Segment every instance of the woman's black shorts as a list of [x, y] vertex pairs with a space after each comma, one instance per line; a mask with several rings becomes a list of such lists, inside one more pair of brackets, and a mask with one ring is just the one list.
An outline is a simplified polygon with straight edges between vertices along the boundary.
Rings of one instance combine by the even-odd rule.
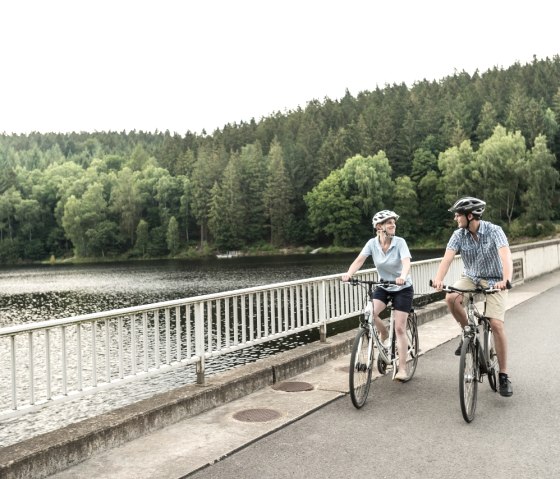
[[373, 298], [381, 301], [386, 304], [387, 304], [390, 298], [392, 298], [393, 308], [398, 311], [409, 312], [412, 308], [413, 299], [414, 291], [412, 286], [410, 286], [401, 290], [393, 292], [389, 292], [384, 289], [379, 287], [374, 290], [373, 294]]

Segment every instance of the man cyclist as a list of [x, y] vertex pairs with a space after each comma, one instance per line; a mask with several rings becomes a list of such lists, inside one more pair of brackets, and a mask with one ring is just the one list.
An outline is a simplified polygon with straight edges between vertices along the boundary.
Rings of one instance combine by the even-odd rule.
[[[514, 393], [507, 371], [507, 341], [504, 323], [508, 283], [512, 280], [513, 265], [508, 241], [501, 227], [480, 219], [486, 207], [486, 202], [474, 197], [462, 197], [448, 211], [452, 212], [459, 228], [453, 233], [447, 245], [446, 251], [433, 281], [433, 287], [439, 290], [443, 288], [443, 281], [456, 254], [461, 254], [464, 266], [463, 276], [453, 286], [462, 289], [470, 289], [479, 286], [500, 288], [501, 292], [488, 296], [486, 314], [489, 318], [494, 335], [495, 345], [499, 366], [499, 391], [502, 396], [509, 397]], [[446, 302], [451, 313], [463, 329], [467, 324], [467, 318], [463, 303], [463, 296], [459, 293], [447, 293]], [[455, 353], [460, 356], [462, 341]]]

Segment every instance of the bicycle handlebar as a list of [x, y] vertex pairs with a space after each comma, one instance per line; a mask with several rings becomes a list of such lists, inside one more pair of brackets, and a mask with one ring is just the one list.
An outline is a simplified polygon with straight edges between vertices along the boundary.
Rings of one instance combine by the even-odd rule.
[[[447, 285], [443, 285], [441, 289], [442, 291], [447, 292], [472, 293], [493, 294], [502, 291], [500, 288], [493, 288], [489, 287], [485, 288], [478, 286], [474, 289], [462, 289]], [[506, 288], [509, 289], [513, 288], [509, 280], [508, 280], [506, 284]], [[430, 287], [433, 287], [433, 282], [431, 279], [429, 282]]]
[[379, 285], [397, 285], [396, 281], [395, 281], [380, 279], [378, 281], [366, 280], [362, 280], [355, 278], [351, 278], [349, 282], [351, 285], [366, 284], [370, 286]]

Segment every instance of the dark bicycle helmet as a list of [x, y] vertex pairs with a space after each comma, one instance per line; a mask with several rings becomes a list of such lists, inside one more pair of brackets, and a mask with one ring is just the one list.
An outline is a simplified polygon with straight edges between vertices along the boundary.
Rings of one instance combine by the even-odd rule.
[[485, 209], [486, 203], [483, 201], [474, 197], [463, 197], [455, 202], [455, 203], [448, 211], [455, 213], [466, 214], [471, 213], [479, 217], [482, 215]]
[[373, 227], [375, 228], [377, 224], [382, 223], [387, 220], [393, 218], [394, 218], [396, 222], [399, 218], [399, 214], [398, 216], [394, 211], [387, 210], [383, 210], [378, 212], [373, 216], [372, 221]]

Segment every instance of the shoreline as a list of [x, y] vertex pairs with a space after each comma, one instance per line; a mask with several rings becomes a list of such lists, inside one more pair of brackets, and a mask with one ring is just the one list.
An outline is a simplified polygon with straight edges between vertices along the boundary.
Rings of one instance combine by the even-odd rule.
[[[321, 246], [307, 246], [259, 249], [249, 249], [232, 252], [223, 252], [216, 250], [193, 248], [173, 256], [142, 257], [130, 255], [124, 255], [112, 257], [96, 257], [82, 258], [73, 256], [69, 257], [57, 258], [53, 256], [47, 259], [31, 261], [22, 261], [15, 263], [0, 263], [0, 266], [53, 265], [96, 264], [123, 262], [143, 262], [169, 260], [189, 260], [224, 259], [241, 258], [310, 255], [358, 254], [363, 246], [349, 247]], [[445, 250], [446, 242], [439, 245], [430, 244], [416, 245], [409, 244], [410, 250], [423, 251]], [[559, 238], [560, 234], [539, 238], [518, 238], [510, 242], [510, 246]]]

